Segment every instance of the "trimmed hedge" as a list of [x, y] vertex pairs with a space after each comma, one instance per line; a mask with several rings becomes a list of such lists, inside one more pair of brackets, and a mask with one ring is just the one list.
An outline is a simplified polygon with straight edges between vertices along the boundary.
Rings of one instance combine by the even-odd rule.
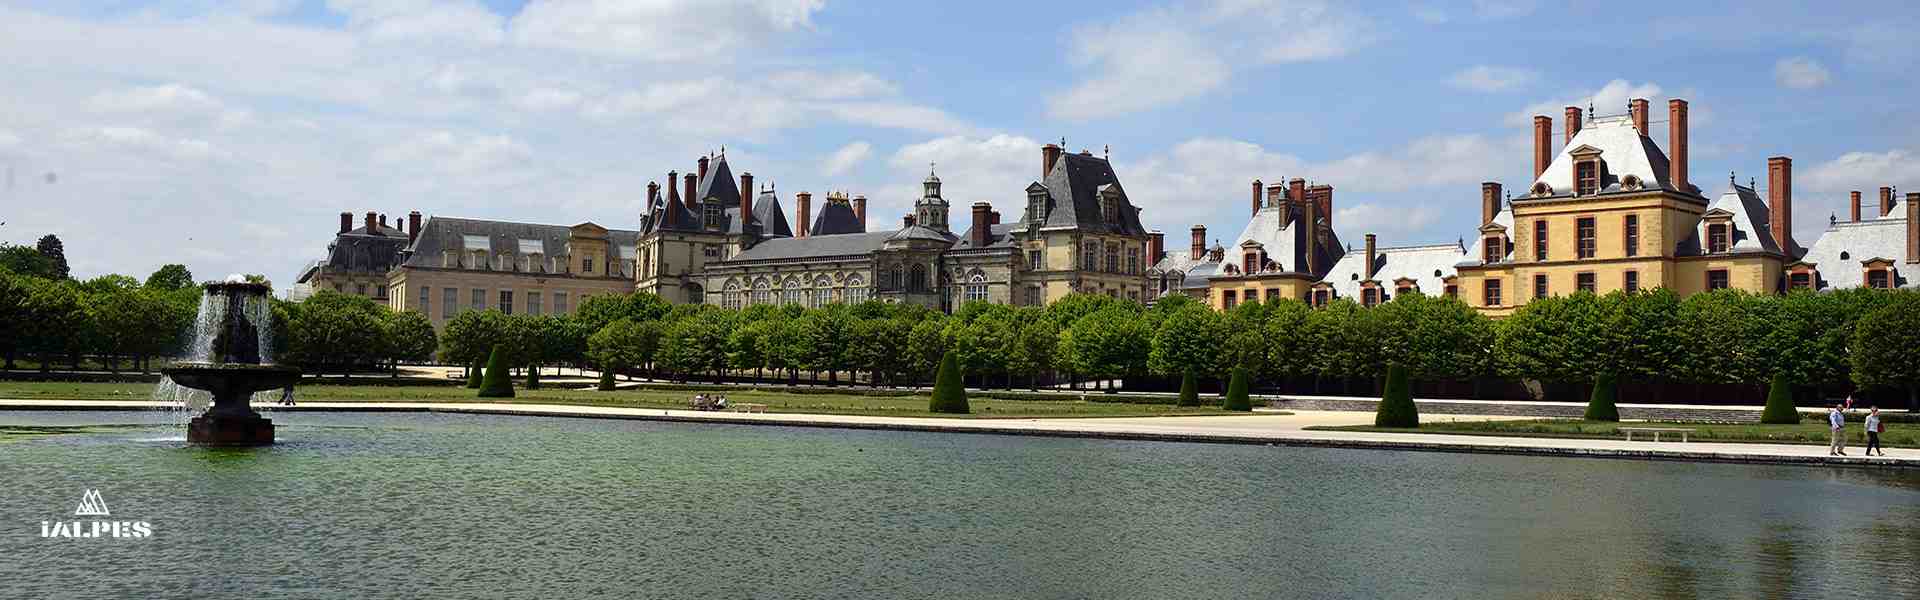
[[1415, 428], [1419, 426], [1417, 408], [1412, 398], [1410, 382], [1406, 368], [1397, 364], [1389, 366], [1383, 398], [1378, 407], [1375, 426], [1382, 427]]
[[612, 391], [616, 389], [614, 375], [614, 370], [610, 368], [603, 368], [596, 388], [599, 391]]
[[541, 386], [539, 366], [529, 366], [526, 379], [525, 388], [531, 390], [540, 389]]
[[1227, 392], [1223, 398], [1222, 406], [1225, 410], [1234, 411], [1250, 412], [1252, 408], [1248, 393], [1249, 381], [1250, 376], [1244, 367], [1235, 367], [1232, 371], [1231, 377]]
[[511, 398], [515, 396], [511, 381], [499, 347], [495, 346], [488, 361], [478, 396], [484, 398]]
[[1590, 399], [1584, 415], [1584, 420], [1595, 421], [1618, 422], [1620, 418], [1617, 406], [1617, 384], [1616, 377], [1611, 374], [1602, 374], [1595, 381]]
[[480, 361], [476, 360], [470, 370], [467, 382], [466, 387], [472, 389], [480, 389], [483, 383], [484, 363]]
[[964, 381], [955, 356], [950, 352], [943, 356], [937, 375], [934, 390], [929, 402], [929, 411], [935, 413], [966, 414], [970, 413]]
[[1176, 405], [1184, 407], [1200, 406], [1201, 402], [1198, 395], [1196, 376], [1190, 371], [1184, 373]]
[[1784, 374], [1777, 373], [1770, 379], [1767, 401], [1759, 422], [1765, 424], [1796, 424], [1801, 422], [1801, 417], [1794, 403], [1791, 386]]

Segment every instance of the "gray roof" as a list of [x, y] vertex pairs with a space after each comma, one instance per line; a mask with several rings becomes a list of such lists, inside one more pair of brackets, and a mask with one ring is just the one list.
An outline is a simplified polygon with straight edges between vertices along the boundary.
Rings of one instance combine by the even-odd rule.
[[[1306, 259], [1305, 255], [1307, 227], [1303, 226], [1305, 217], [1304, 211], [1294, 210], [1285, 224], [1281, 219], [1283, 210], [1280, 206], [1263, 204], [1262, 208], [1256, 212], [1236, 240], [1226, 247], [1230, 254], [1237, 254], [1245, 243], [1251, 241], [1259, 244], [1269, 260], [1275, 262], [1280, 270], [1306, 273]], [[1334, 232], [1329, 229], [1327, 242], [1318, 249], [1318, 265], [1329, 265], [1337, 263], [1345, 253], [1344, 247]]]
[[1818, 269], [1820, 289], [1842, 289], [1864, 286], [1863, 262], [1877, 257], [1893, 260], [1894, 282], [1897, 287], [1920, 287], [1920, 266], [1905, 262], [1906, 218], [1904, 207], [1896, 204], [1896, 209], [1888, 215], [1856, 222], [1844, 221], [1832, 223], [1801, 259]]
[[[1706, 214], [1712, 215], [1719, 211], [1731, 214], [1730, 253], [1770, 252], [1785, 255], [1792, 259], [1805, 250], [1795, 248], [1784, 251], [1772, 236], [1770, 228], [1770, 209], [1766, 202], [1759, 197], [1754, 189], [1730, 183], [1730, 187], [1710, 204]], [[1703, 254], [1709, 221], [1703, 217], [1690, 234], [1677, 246], [1677, 255], [1698, 255]]]
[[[1422, 294], [1438, 296], [1444, 289], [1443, 277], [1455, 275], [1455, 266], [1467, 255], [1459, 244], [1430, 245], [1376, 249], [1376, 269], [1374, 278], [1391, 296], [1395, 281], [1401, 278], [1414, 279]], [[1348, 253], [1336, 263], [1323, 279], [1333, 286], [1338, 296], [1358, 298], [1365, 273], [1366, 252], [1362, 251]]]
[[1015, 240], [1012, 234], [1020, 230], [1020, 223], [1001, 223], [988, 226], [988, 236], [986, 246], [976, 247], [972, 244], [974, 228], [970, 227], [958, 237], [958, 242], [950, 249], [955, 250], [970, 250], [982, 248], [1013, 248]]
[[[1137, 211], [1118, 181], [1108, 160], [1084, 154], [1063, 153], [1041, 183], [1047, 190], [1049, 201], [1042, 227], [1078, 227], [1084, 230], [1109, 232], [1132, 235], [1145, 235], [1146, 231], [1139, 222]], [[1099, 191], [1107, 186], [1119, 195], [1121, 203], [1117, 223], [1106, 223], [1102, 217]]]
[[[430, 217], [422, 226], [421, 231], [410, 250], [411, 255], [404, 264], [411, 267], [441, 267], [442, 251], [465, 249], [465, 236], [486, 236], [495, 253], [504, 252], [513, 256], [519, 256], [519, 240], [534, 240], [540, 242], [543, 254], [549, 257], [566, 256], [572, 226], [446, 217]], [[635, 231], [608, 229], [608, 237], [611, 251], [617, 259], [621, 250], [635, 247], [639, 233]]]
[[303, 282], [308, 280], [322, 268], [330, 272], [385, 273], [398, 263], [400, 254], [409, 244], [408, 235], [397, 228], [374, 224], [372, 235], [365, 225], [337, 235], [329, 245], [326, 257], [303, 269], [297, 281]]
[[760, 235], [764, 237], [792, 237], [793, 233], [776, 193], [769, 191], [760, 194], [756, 199], [753, 209], [754, 221], [761, 225]]
[[1198, 256], [1194, 256], [1190, 249], [1186, 251], [1172, 251], [1149, 269], [1149, 276], [1158, 273], [1180, 273], [1183, 279], [1176, 289], [1199, 289], [1208, 287], [1208, 279], [1217, 273], [1223, 265], [1220, 261], [1210, 260], [1211, 251], [1204, 252]]
[[850, 233], [860, 233], [865, 231], [865, 227], [854, 212], [850, 203], [844, 197], [829, 197], [808, 230], [809, 235], [832, 235]]
[[924, 240], [946, 242], [950, 243], [955, 241], [955, 237], [950, 233], [939, 231], [926, 226], [916, 224], [893, 232], [887, 232], [891, 234], [882, 239], [888, 241]]
[[721, 265], [746, 261], [851, 256], [870, 254], [879, 249], [888, 238], [897, 232], [891, 231], [813, 236], [798, 238], [788, 237], [765, 240], [733, 256]]
[[[1468, 251], [1455, 266], [1480, 266], [1486, 264], [1484, 260], [1484, 253], [1485, 235], [1480, 235], [1476, 229], [1475, 242], [1470, 245]], [[1508, 232], [1507, 239], [1511, 241], [1514, 224], [1512, 207], [1504, 204], [1494, 218], [1493, 223], [1504, 227]], [[1502, 262], [1511, 258], [1513, 250], [1513, 243], [1505, 244]]]
[[722, 229], [733, 234], [741, 233], [743, 228], [739, 216], [740, 191], [724, 156], [720, 155], [710, 159], [708, 173], [695, 183], [695, 198], [681, 198], [681, 203], [675, 204], [667, 202], [683, 182], [667, 181], [668, 190], [664, 190], [660, 196], [648, 199], [646, 211], [642, 219], [642, 231], [651, 233], [664, 227], [666, 211], [673, 212], [674, 231], [700, 231], [705, 229], [702, 216], [688, 204], [700, 204], [708, 199], [715, 199], [723, 208], [725, 217]]
[[[1528, 194], [1537, 183], [1546, 182], [1555, 195], [1568, 195], [1574, 188], [1574, 166], [1573, 151], [1587, 145], [1600, 151], [1600, 157], [1606, 166], [1606, 177], [1600, 186], [1608, 191], [1618, 191], [1627, 175], [1638, 177], [1645, 188], [1674, 189], [1669, 180], [1669, 159], [1653, 140], [1635, 129], [1629, 116], [1590, 118], [1556, 156], [1545, 171], [1526, 189]], [[1697, 188], [1683, 191], [1698, 194]]]

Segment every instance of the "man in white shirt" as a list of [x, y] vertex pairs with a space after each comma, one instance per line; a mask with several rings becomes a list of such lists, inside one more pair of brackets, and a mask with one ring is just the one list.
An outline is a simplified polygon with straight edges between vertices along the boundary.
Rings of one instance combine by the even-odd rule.
[[1878, 413], [1877, 407], [1870, 407], [1870, 411], [1865, 420], [1865, 428], [1867, 433], [1868, 441], [1865, 454], [1869, 456], [1875, 455], [1876, 449], [1879, 456], [1884, 456], [1884, 449], [1880, 447], [1879, 433], [1883, 431], [1882, 420]]
[[1831, 407], [1828, 417], [1831, 433], [1830, 455], [1846, 455], [1845, 451], [1844, 416], [1838, 403]]

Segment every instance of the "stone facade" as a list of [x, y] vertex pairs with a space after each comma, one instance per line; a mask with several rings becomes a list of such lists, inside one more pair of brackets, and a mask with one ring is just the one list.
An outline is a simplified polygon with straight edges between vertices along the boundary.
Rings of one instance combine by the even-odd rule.
[[386, 275], [386, 304], [393, 309], [423, 313], [437, 328], [462, 311], [496, 309], [508, 314], [570, 314], [591, 296], [633, 291], [635, 231], [609, 230], [591, 222], [568, 226], [517, 223], [436, 216], [417, 229], [416, 241], [399, 255], [399, 264]]

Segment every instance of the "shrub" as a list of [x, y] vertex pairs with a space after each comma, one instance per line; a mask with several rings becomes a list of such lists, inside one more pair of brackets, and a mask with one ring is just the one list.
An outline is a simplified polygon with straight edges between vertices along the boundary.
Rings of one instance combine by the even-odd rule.
[[468, 377], [466, 387], [472, 389], [478, 389], [482, 386], [484, 367], [484, 362], [476, 360], [470, 368]]
[[1406, 367], [1397, 364], [1389, 366], [1384, 394], [1378, 408], [1375, 427], [1390, 427], [1413, 428], [1418, 427], [1418, 417], [1416, 405], [1413, 401]]
[[1785, 373], [1776, 373], [1771, 378], [1767, 400], [1760, 421], [1764, 424], [1798, 424], [1801, 420], [1801, 414], [1796, 410], [1792, 394], [1792, 388]]
[[529, 365], [528, 370], [525, 387], [530, 390], [540, 389], [541, 386], [539, 366], [535, 365]]
[[1589, 403], [1583, 418], [1590, 421], [1597, 421], [1618, 422], [1620, 418], [1616, 404], [1617, 396], [1617, 384], [1616, 377], [1611, 374], [1601, 374], [1595, 381]]
[[1248, 392], [1249, 382], [1249, 376], [1245, 367], [1235, 367], [1232, 371], [1230, 382], [1223, 400], [1223, 409], [1231, 411], [1251, 411], [1252, 409]]
[[603, 367], [601, 373], [598, 384], [596, 389], [600, 391], [611, 391], [615, 390], [614, 369]]
[[486, 366], [485, 373], [477, 396], [484, 398], [512, 398], [515, 394], [504, 361], [502, 349], [496, 345], [492, 351]]
[[942, 358], [937, 373], [935, 385], [929, 404], [929, 411], [936, 413], [965, 414], [970, 413], [964, 382], [955, 354], [949, 351]]
[[1178, 398], [1176, 405], [1184, 407], [1197, 406], [1201, 405], [1197, 389], [1197, 380], [1191, 371], [1188, 371], [1183, 374], [1181, 386]]

